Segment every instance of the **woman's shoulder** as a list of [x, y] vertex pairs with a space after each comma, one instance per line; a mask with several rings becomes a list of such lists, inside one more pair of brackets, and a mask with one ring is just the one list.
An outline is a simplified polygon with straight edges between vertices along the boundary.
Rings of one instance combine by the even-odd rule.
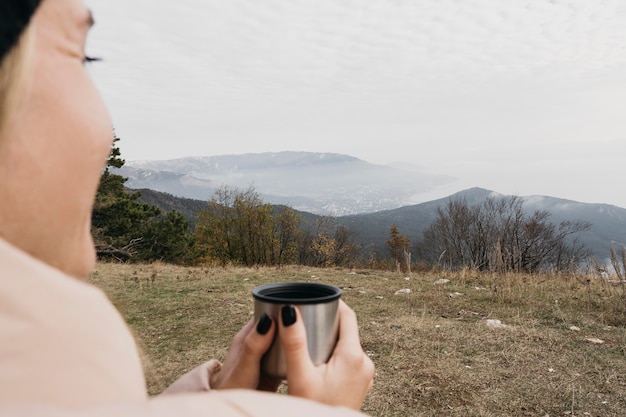
[[0, 241], [0, 330], [0, 387], [0, 404], [26, 404], [35, 399], [51, 405], [66, 406], [85, 406], [104, 401], [141, 399], [145, 397], [145, 380], [134, 340], [120, 315], [103, 292], [90, 284], [69, 276], [41, 262], [4, 241]]

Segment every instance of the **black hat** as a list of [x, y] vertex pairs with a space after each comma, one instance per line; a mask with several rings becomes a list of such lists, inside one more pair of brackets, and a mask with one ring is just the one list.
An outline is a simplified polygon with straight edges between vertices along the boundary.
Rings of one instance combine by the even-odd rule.
[[6, 55], [13, 47], [28, 24], [32, 16], [40, 3], [41, 0], [0, 0], [0, 63]]

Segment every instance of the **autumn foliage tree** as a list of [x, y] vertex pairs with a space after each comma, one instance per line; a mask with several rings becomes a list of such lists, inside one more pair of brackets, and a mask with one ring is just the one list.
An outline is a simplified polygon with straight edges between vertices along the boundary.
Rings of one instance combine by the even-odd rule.
[[319, 267], [329, 267], [333, 266], [350, 267], [358, 263], [361, 255], [361, 247], [354, 241], [353, 232], [349, 229], [341, 225], [337, 225], [334, 218], [327, 216], [319, 216], [315, 220], [308, 229], [301, 231], [298, 248], [299, 256], [298, 258], [301, 265], [305, 265]]
[[396, 267], [403, 272], [407, 272], [410, 264], [410, 257], [409, 253], [410, 237], [401, 234], [397, 226], [395, 224], [390, 227], [388, 240], [386, 242], [391, 258], [394, 262]]
[[352, 238], [352, 232], [343, 226], [336, 226], [333, 219], [329, 217], [318, 217], [308, 228], [295, 211], [287, 206], [275, 206], [263, 201], [253, 187], [243, 190], [234, 187], [224, 186], [217, 189], [204, 210], [200, 212], [195, 233], [197, 247], [204, 255], [206, 261], [213, 261], [225, 265], [231, 264], [248, 265], [274, 265], [297, 264], [313, 266], [352, 266], [361, 251]]
[[208, 260], [215, 260], [224, 265], [230, 264], [257, 265], [278, 265], [295, 262], [297, 254], [298, 230], [299, 219], [293, 210], [287, 207], [276, 207], [262, 201], [258, 193], [251, 187], [246, 190], [241, 190], [234, 187], [223, 186], [218, 189], [209, 201], [206, 209], [199, 213], [195, 235], [197, 244]]

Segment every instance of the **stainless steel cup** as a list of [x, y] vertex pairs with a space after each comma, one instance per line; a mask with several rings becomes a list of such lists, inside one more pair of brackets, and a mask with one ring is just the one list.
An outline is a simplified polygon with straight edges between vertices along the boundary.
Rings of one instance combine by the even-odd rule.
[[[337, 287], [325, 284], [296, 282], [287, 282], [262, 285], [253, 289], [252, 293], [255, 300], [255, 319], [257, 320], [265, 313], [277, 323], [282, 306], [291, 304], [298, 307], [306, 329], [308, 350], [312, 361], [315, 365], [323, 364], [330, 358], [338, 337], [338, 305], [342, 290]], [[283, 350], [278, 338], [278, 332], [276, 332], [271, 346], [261, 362], [262, 370], [269, 375], [281, 378], [285, 378], [287, 374], [286, 362]]]

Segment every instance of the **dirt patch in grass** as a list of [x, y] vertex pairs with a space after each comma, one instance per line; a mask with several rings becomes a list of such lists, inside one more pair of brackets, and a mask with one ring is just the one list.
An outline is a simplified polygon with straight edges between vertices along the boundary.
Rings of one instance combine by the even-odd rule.
[[[626, 416], [626, 298], [619, 288], [601, 281], [572, 276], [534, 275], [483, 275], [466, 271], [458, 274], [415, 273], [410, 277], [389, 272], [297, 267], [271, 268], [186, 268], [160, 264], [144, 265], [99, 264], [91, 277], [92, 282], [105, 290], [133, 330], [143, 353], [149, 392], [156, 395], [184, 372], [208, 358], [223, 359], [233, 336], [251, 317], [253, 309], [252, 288], [263, 283], [290, 281], [326, 282], [343, 288], [343, 298], [358, 314], [363, 347], [377, 367], [375, 384], [362, 409], [373, 416], [560, 416]], [[399, 289], [410, 289], [406, 293], [395, 295]], [[450, 280], [444, 284], [433, 284], [441, 279]], [[494, 320], [499, 320], [500, 326], [490, 327]]]

